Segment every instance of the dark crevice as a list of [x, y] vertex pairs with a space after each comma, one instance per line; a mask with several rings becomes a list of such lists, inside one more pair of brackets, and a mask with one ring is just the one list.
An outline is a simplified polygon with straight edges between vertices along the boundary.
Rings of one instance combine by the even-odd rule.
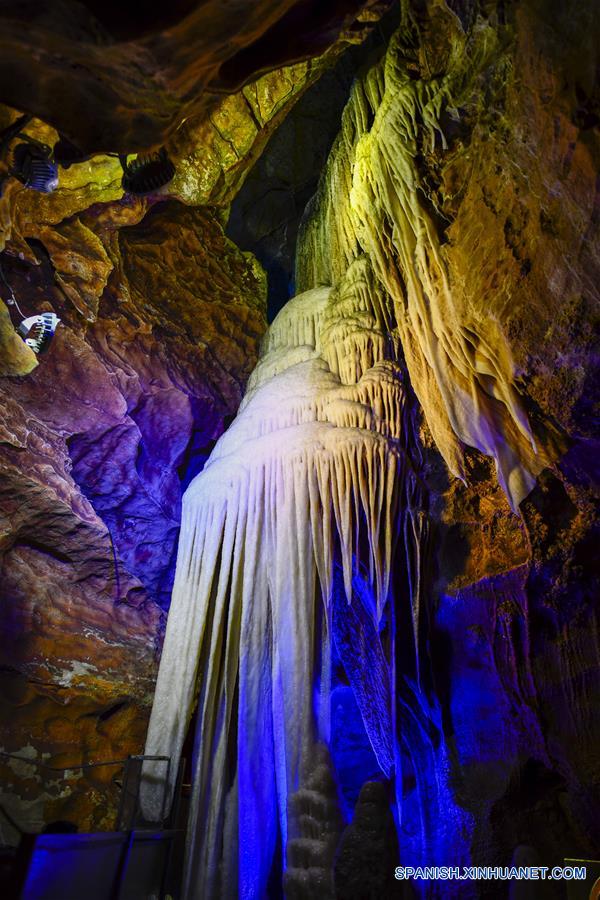
[[23, 548], [33, 550], [37, 552], [53, 558], [60, 562], [72, 565], [73, 561], [71, 557], [55, 548], [40, 541], [29, 539], [15, 542], [12, 548], [13, 551]]
[[361, 45], [346, 51], [334, 68], [327, 72], [301, 97], [269, 142], [233, 202], [226, 233], [241, 249], [253, 253], [266, 271], [268, 282], [268, 321], [272, 320], [296, 290], [294, 278], [296, 245], [300, 224], [307, 206], [316, 190], [332, 146], [340, 130], [341, 116], [357, 73], [381, 51], [388, 31], [392, 29], [397, 14], [394, 10], [394, 17], [388, 19]]
[[130, 704], [130, 699], [124, 699], [118, 701], [99, 712], [95, 711], [89, 713], [85, 713], [81, 718], [85, 718], [96, 719], [100, 722], [105, 722], [109, 720], [119, 712]]

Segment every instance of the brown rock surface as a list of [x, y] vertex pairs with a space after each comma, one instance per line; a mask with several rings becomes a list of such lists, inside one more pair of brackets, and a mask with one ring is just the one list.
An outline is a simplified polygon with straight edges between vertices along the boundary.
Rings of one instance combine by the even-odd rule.
[[[145, 205], [116, 203], [86, 211], [54, 227], [43, 225], [31, 255], [36, 262], [5, 257], [4, 271], [25, 315], [49, 304], [63, 319], [50, 348], [33, 375], [2, 380], [0, 475], [1, 554], [0, 601], [3, 677], [8, 681], [2, 709], [2, 750], [56, 767], [122, 757], [142, 749], [161, 636], [161, 604], [167, 605], [178, 529], [181, 488], [205, 459], [203, 448], [222, 432], [224, 417], [235, 412], [264, 327], [265, 284], [259, 267], [227, 240], [211, 211], [189, 209], [173, 202], [156, 206], [138, 226]], [[9, 760], [3, 763], [4, 803], [19, 825], [35, 828], [51, 818], [71, 819], [83, 828], [112, 827], [118, 791], [113, 779], [123, 777], [119, 767], [72, 773], [64, 784], [58, 774]]]

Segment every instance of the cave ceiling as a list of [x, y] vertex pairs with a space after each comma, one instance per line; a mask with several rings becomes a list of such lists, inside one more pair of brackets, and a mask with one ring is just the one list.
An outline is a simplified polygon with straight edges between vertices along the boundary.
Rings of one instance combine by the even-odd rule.
[[84, 152], [137, 152], [162, 144], [187, 117], [206, 114], [218, 101], [217, 93], [232, 93], [256, 79], [257, 74], [320, 56], [338, 42], [359, 42], [389, 3], [360, 0], [321, 3], [314, 0], [243, 0], [225, 5], [217, 0], [144, 5], [142, 12], [138, 3], [76, 2], [72, 0], [3, 4], [0, 13], [0, 49], [3, 61], [0, 73], [0, 100], [50, 123]]

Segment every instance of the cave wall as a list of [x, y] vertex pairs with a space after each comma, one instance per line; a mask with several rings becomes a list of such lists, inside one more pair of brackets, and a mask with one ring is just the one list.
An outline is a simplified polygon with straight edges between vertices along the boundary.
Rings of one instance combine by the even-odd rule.
[[[213, 213], [168, 204], [156, 207], [140, 224], [121, 229], [111, 251], [115, 265], [96, 320], [86, 326], [56, 284], [50, 259], [38, 245], [39, 265], [17, 261], [3, 268], [25, 312], [44, 298], [63, 319], [50, 349], [32, 375], [2, 379], [2, 551], [1, 592], [3, 691], [2, 750], [57, 766], [120, 758], [140, 750], [153, 689], [164, 616], [169, 601], [180, 516], [182, 486], [202, 465], [208, 449], [236, 408], [265, 320], [263, 275], [252, 258], [246, 257], [226, 239]], [[58, 795], [65, 790], [56, 774], [30, 769], [24, 779], [20, 762], [4, 763], [4, 786], [16, 821], [28, 827], [59, 814], [86, 827], [109, 826], [116, 792], [111, 780], [120, 770], [91, 770], [91, 784], [77, 773], [68, 785], [76, 796], [61, 805]], [[40, 778], [55, 782], [47, 797], [39, 794]], [[109, 804], [98, 787], [98, 781], [112, 789]], [[35, 798], [35, 812], [27, 811], [27, 797]]]
[[592, 548], [597, 541], [597, 381], [598, 263], [597, 176], [599, 161], [597, 54], [599, 21], [594, 5], [533, 3], [497, 8], [496, 34], [506, 47], [476, 87], [478, 114], [464, 146], [451, 144], [432, 186], [451, 202], [442, 204], [450, 278], [477, 311], [478, 321], [500, 323], [512, 357], [516, 385], [538, 441], [557, 462], [541, 471], [533, 489], [520, 506], [520, 521], [503, 511], [497, 497], [493, 504], [478, 460], [474, 459], [472, 485], [466, 492], [457, 482], [446, 494], [439, 529], [447, 546], [434, 554], [439, 593], [432, 613], [431, 654], [460, 806], [474, 816], [468, 857], [482, 863], [492, 858], [505, 864], [519, 856], [519, 847], [535, 848], [532, 857], [550, 862], [569, 856], [599, 857], [597, 723], [593, 710], [598, 698], [598, 569]]

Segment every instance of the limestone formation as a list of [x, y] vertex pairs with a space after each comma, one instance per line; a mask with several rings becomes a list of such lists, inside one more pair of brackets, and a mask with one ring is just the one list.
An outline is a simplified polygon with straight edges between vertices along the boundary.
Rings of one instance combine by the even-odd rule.
[[[287, 800], [304, 787], [316, 741], [330, 743], [332, 633], [334, 614], [334, 566], [340, 564], [347, 604], [362, 604], [375, 632], [388, 614], [395, 533], [403, 529], [402, 558], [412, 590], [406, 599], [412, 607], [417, 638], [420, 597], [419, 549], [426, 529], [409, 449], [414, 443], [411, 417], [405, 414], [405, 391], [384, 294], [374, 290], [363, 260], [356, 260], [337, 289], [317, 288], [297, 296], [286, 305], [269, 328], [237, 418], [217, 444], [204, 469], [186, 491], [175, 584], [145, 752], [179, 758], [197, 688], [199, 752], [194, 773], [194, 794], [188, 835], [187, 890], [189, 897], [262, 896], [270, 876], [278, 828], [284, 854], [295, 825]], [[393, 652], [364, 667], [351, 658], [354, 645], [366, 640], [357, 616], [345, 661], [380, 769], [392, 778], [399, 760], [394, 730]], [[156, 787], [145, 790], [145, 813], [155, 820], [161, 813], [162, 783], [150, 764], [147, 775], [156, 774]], [[239, 872], [239, 882], [227, 888], [226, 875], [219, 875], [222, 857], [225, 872]], [[368, 573], [361, 593], [361, 568]]]
[[[554, 351], [525, 344], [531, 335], [565, 318], [551, 283], [536, 324], [526, 323], [525, 300], [543, 279], [535, 268], [546, 263], [525, 243], [548, 227], [538, 192], [528, 200], [518, 163], [507, 158], [504, 143], [513, 141], [516, 161], [522, 157], [523, 95], [510, 64], [526, 59], [535, 19], [468, 19], [443, 5], [420, 16], [409, 9], [385, 52], [357, 78], [317, 195], [307, 211], [297, 253], [297, 294], [272, 324], [237, 418], [188, 492], [173, 601], [148, 737], [148, 751], [179, 754], [196, 692], [199, 696], [194, 807], [188, 838], [188, 896], [262, 896], [275, 862], [274, 820], [292, 873], [290, 892], [321, 877], [315, 853], [296, 854], [294, 806], [287, 801], [308, 783], [307, 761], [319, 740], [335, 755], [332, 658], [342, 667], [372, 758], [363, 770], [390, 782], [401, 854], [419, 863], [503, 858], [509, 852], [506, 820], [521, 773], [533, 773], [531, 822], [539, 821], [539, 796], [549, 784], [548, 806], [566, 805], [544, 855], [558, 852], [561, 833], [575, 854], [594, 847], [590, 712], [582, 684], [594, 679], [594, 637], [577, 623], [592, 616], [591, 580], [561, 563], [576, 558], [589, 573], [593, 477], [583, 442], [568, 452], [567, 412], [555, 415], [547, 399], [566, 395], [546, 374], [528, 378]], [[489, 239], [478, 227], [469, 192], [477, 190], [496, 218], [506, 199], [484, 142], [504, 165], [514, 211], [502, 222], [503, 247], [497, 254], [498, 218]], [[578, 699], [569, 726], [573, 746], [559, 741], [553, 688], [542, 674], [546, 653], [558, 668], [562, 709], [570, 692]], [[503, 129], [486, 104], [519, 107], [513, 131]], [[582, 359], [593, 360], [591, 336], [585, 327], [573, 340]], [[597, 235], [595, 217], [587, 203], [587, 233]], [[146, 810], [158, 814], [151, 787], [147, 788]], [[578, 373], [569, 371], [567, 392], [577, 391]], [[357, 790], [337, 768], [341, 791]], [[517, 842], [530, 843], [525, 814]], [[559, 265], [559, 249], [551, 241], [545, 252]], [[569, 229], [570, 246], [581, 247], [581, 235]], [[530, 206], [540, 215], [529, 233]], [[411, 387], [424, 413], [421, 424]]]
[[461, 57], [457, 73], [451, 69], [444, 77], [412, 81], [405, 67], [406, 35], [397, 31], [381, 63], [355, 84], [343, 121], [342, 130], [307, 221], [298, 256], [297, 285], [335, 284], [353, 260], [365, 249], [381, 287], [393, 298], [401, 343], [413, 385], [436, 443], [453, 474], [465, 478], [460, 441], [496, 458], [499, 479], [515, 509], [534, 485], [534, 477], [550, 459], [545, 448], [537, 445], [515, 383], [516, 373], [508, 341], [496, 318], [480, 316], [459, 285], [452, 286], [433, 216], [427, 207], [416, 158], [421, 141], [447, 146], [441, 123], [443, 113], [456, 115], [464, 94], [493, 51], [494, 36], [482, 29], [468, 67]]

